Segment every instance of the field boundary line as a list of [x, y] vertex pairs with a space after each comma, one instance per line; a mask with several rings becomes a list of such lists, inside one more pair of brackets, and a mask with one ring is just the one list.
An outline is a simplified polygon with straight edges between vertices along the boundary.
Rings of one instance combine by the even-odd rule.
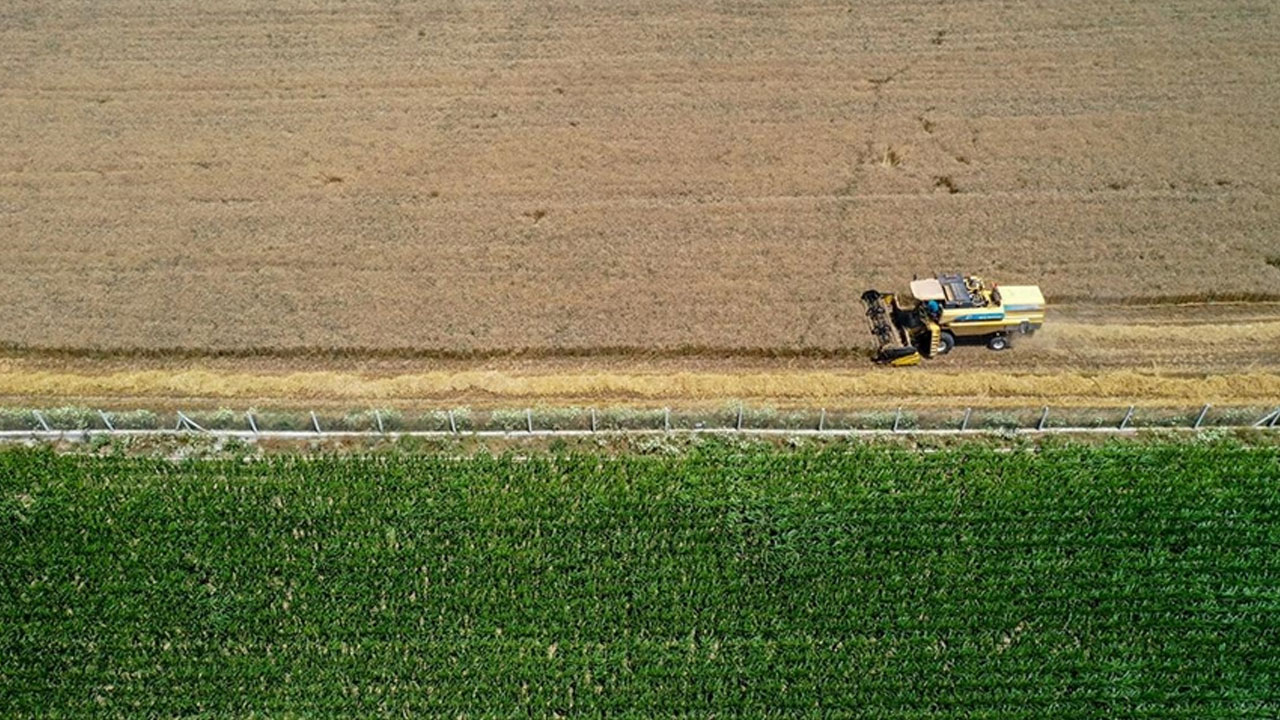
[[1130, 425], [1126, 427], [1070, 427], [982, 428], [871, 429], [863, 428], [790, 429], [778, 428], [670, 428], [603, 429], [463, 430], [456, 432], [444, 430], [392, 431], [331, 431], [219, 430], [137, 429], [12, 430], [0, 431], [0, 441], [37, 440], [55, 441], [64, 440], [75, 441], [98, 437], [200, 437], [249, 440], [274, 439], [310, 440], [323, 439], [480, 438], [574, 437], [682, 436], [863, 437], [955, 436], [1066, 435], [1102, 435], [1131, 436], [1144, 432], [1167, 432], [1195, 434], [1226, 430], [1280, 430], [1280, 425], [1221, 425], [1210, 427], [1161, 427], [1141, 428]]
[[381, 408], [362, 411], [366, 424], [361, 424], [360, 414], [337, 419], [327, 430], [315, 410], [300, 411], [295, 421], [264, 428], [252, 409], [243, 413], [244, 425], [233, 425], [234, 412], [226, 410], [201, 422], [179, 409], [166, 423], [157, 412], [144, 411], [142, 420], [91, 408], [71, 408], [77, 412], [26, 410], [29, 426], [0, 430], [0, 441], [72, 441], [135, 437], [202, 437], [227, 440], [300, 439], [497, 438], [551, 438], [689, 436], [828, 437], [929, 436], [957, 436], [1132, 435], [1140, 432], [1165, 430], [1186, 433], [1241, 430], [1280, 430], [1280, 407], [1268, 406], [1262, 415], [1238, 413], [1209, 424], [1205, 422], [1213, 405], [1207, 403], [1182, 423], [1135, 423], [1132, 404], [1121, 419], [1104, 424], [1097, 415], [1090, 419], [1072, 418], [1059, 425], [1050, 425], [1051, 406], [1041, 406], [1036, 419], [1001, 418], [999, 422], [973, 426], [973, 406], [963, 407], [963, 416], [956, 423], [919, 422], [919, 417], [905, 415], [901, 406], [884, 423], [831, 425], [825, 406], [815, 413], [793, 415], [780, 424], [777, 417], [748, 418], [745, 406], [739, 403], [732, 413], [717, 420], [690, 418], [691, 425], [675, 425], [670, 406], [650, 412], [649, 424], [637, 416], [603, 427], [595, 409], [572, 409], [568, 417], [535, 419], [533, 409], [495, 411], [471, 424], [469, 413], [465, 428], [453, 410], [434, 412], [446, 420], [444, 426], [386, 426]]

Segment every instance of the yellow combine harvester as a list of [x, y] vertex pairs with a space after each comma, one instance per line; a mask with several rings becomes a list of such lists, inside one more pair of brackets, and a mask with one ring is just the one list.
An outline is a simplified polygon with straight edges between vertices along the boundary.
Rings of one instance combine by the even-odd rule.
[[875, 358], [877, 362], [898, 366], [919, 364], [922, 356], [935, 357], [950, 352], [959, 340], [983, 341], [992, 350], [1007, 350], [1014, 335], [1030, 335], [1043, 325], [1045, 314], [1045, 301], [1039, 286], [988, 286], [980, 277], [942, 274], [934, 278], [913, 281], [910, 285], [910, 298], [869, 290], [861, 295], [877, 346]]

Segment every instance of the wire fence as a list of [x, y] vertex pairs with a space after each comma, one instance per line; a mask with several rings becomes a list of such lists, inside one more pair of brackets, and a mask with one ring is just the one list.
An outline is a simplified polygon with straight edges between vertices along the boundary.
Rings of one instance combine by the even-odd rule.
[[0, 409], [0, 439], [60, 440], [97, 436], [177, 436], [195, 434], [227, 438], [313, 438], [573, 436], [604, 434], [738, 434], [812, 436], [848, 436], [910, 433], [934, 435], [1084, 433], [1124, 434], [1153, 429], [1280, 429], [1280, 408], [1238, 407], [1215, 409], [1211, 404], [1192, 408], [1032, 408], [919, 408], [887, 410], [784, 410], [739, 406], [711, 411], [674, 411], [669, 408], [648, 409], [540, 408], [471, 411], [468, 407], [413, 414], [394, 409], [373, 409], [342, 413], [219, 410], [155, 412], [146, 410], [116, 411], [78, 407], [43, 409]]

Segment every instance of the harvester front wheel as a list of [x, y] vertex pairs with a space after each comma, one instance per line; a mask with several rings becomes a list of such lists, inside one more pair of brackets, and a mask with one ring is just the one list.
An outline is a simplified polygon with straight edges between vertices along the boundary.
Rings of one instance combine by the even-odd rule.
[[954, 335], [950, 332], [944, 331], [940, 334], [939, 342], [938, 355], [944, 355], [952, 351], [955, 346], [956, 342]]
[[1008, 349], [1010, 345], [1008, 338], [1002, 335], [995, 335], [990, 338], [987, 344], [989, 349], [996, 351], [1002, 351]]

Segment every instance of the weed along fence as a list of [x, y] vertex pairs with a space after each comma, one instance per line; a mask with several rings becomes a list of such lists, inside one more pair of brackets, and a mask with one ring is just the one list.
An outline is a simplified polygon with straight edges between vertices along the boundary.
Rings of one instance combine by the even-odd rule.
[[581, 436], [597, 434], [730, 434], [843, 436], [901, 434], [1133, 433], [1141, 430], [1280, 429], [1280, 407], [1182, 408], [1054, 408], [1047, 406], [1017, 410], [983, 408], [867, 410], [779, 410], [739, 406], [713, 411], [618, 408], [552, 408], [474, 411], [466, 407], [416, 413], [393, 409], [371, 409], [339, 414], [308, 411], [176, 411], [164, 413], [142, 410], [121, 412], [78, 407], [39, 409], [0, 409], [0, 439], [73, 440], [95, 436], [143, 436], [196, 434], [232, 438], [446, 437]]

